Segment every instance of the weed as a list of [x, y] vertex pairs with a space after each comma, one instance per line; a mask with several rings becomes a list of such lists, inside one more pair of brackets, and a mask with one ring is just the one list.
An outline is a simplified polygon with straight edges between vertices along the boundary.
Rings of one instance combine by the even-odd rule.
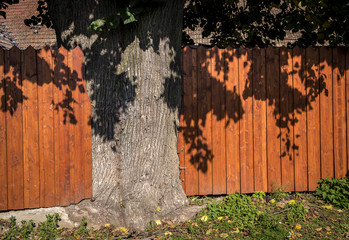
[[253, 193], [252, 197], [254, 198], [261, 199], [261, 200], [267, 195], [262, 191], [255, 191], [257, 192]]
[[88, 236], [89, 232], [89, 230], [87, 228], [87, 223], [86, 219], [87, 221], [86, 217], [83, 217], [81, 221], [80, 227], [78, 228], [76, 232], [80, 237], [84, 236]]
[[28, 222], [24, 220], [21, 221], [20, 235], [22, 239], [31, 239], [34, 233], [35, 223], [34, 224], [33, 220], [29, 220]]
[[202, 206], [202, 205], [211, 203], [213, 201], [212, 198], [206, 196], [200, 197], [202, 196], [190, 196], [192, 197], [188, 197], [188, 199], [191, 205], [197, 205]]
[[286, 208], [288, 208], [287, 219], [291, 224], [294, 224], [297, 220], [301, 220], [301, 221], [305, 220], [305, 215], [308, 211], [304, 206], [302, 202], [301, 201], [297, 202], [294, 200], [292, 200], [287, 204]]
[[277, 186], [279, 185], [274, 185], [272, 189], [273, 189], [271, 195], [271, 197], [277, 201], [279, 201], [289, 196], [291, 194], [285, 192], [286, 188], [286, 187], [281, 185]]
[[43, 222], [38, 226], [39, 236], [40, 239], [50, 240], [51, 239], [57, 239], [55, 238], [59, 237], [58, 222], [59, 221], [61, 220], [59, 214], [57, 213], [53, 214], [50, 214], [46, 215], [46, 221]]
[[222, 203], [216, 203], [214, 200], [207, 208], [207, 215], [211, 221], [218, 218], [216, 217], [228, 217], [232, 222], [234, 227], [242, 227], [248, 224], [254, 224], [254, 223], [258, 216], [258, 210], [252, 202], [251, 197], [237, 193], [228, 196]]
[[269, 211], [264, 211], [259, 217], [258, 224], [250, 228], [251, 233], [251, 237], [254, 239], [285, 239], [286, 237], [289, 233], [289, 229], [285, 226], [280, 223], [280, 217], [273, 215], [271, 215]]
[[28, 222], [24, 220], [21, 221], [21, 227], [18, 226], [16, 222], [16, 218], [12, 216], [11, 216], [9, 220], [9, 230], [4, 233], [4, 239], [18, 239], [16, 238], [25, 239], [30, 239], [33, 237], [35, 224], [32, 220], [28, 221]]
[[4, 239], [14, 239], [19, 235], [20, 231], [20, 230], [16, 223], [16, 218], [12, 216], [9, 219], [9, 230], [4, 233]]
[[330, 179], [328, 178], [322, 179], [317, 183], [319, 184], [315, 191], [315, 195], [319, 197], [325, 201], [329, 203], [331, 203], [341, 208], [348, 209], [349, 209], [349, 177], [345, 177], [347, 178], [339, 179]]

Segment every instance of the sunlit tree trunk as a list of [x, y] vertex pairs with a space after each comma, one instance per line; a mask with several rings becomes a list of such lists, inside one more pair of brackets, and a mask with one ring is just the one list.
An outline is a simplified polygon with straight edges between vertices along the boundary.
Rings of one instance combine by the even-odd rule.
[[[86, 67], [87, 90], [92, 103], [92, 146], [93, 168], [93, 194], [95, 201], [88, 204], [99, 209], [105, 209], [109, 218], [117, 224], [135, 228], [142, 228], [152, 219], [158, 218], [183, 206], [187, 202], [179, 178], [179, 163], [176, 146], [179, 121], [179, 110], [181, 98], [180, 47], [184, 0], [172, 0], [141, 16], [138, 22], [122, 26], [112, 31], [95, 34], [88, 30], [88, 26], [93, 20], [113, 14], [117, 11], [114, 1], [80, 0], [69, 1], [51, 0], [49, 4], [49, 12], [53, 20], [59, 44], [71, 49], [78, 45], [84, 50]], [[81, 205], [87, 204], [85, 200]]]

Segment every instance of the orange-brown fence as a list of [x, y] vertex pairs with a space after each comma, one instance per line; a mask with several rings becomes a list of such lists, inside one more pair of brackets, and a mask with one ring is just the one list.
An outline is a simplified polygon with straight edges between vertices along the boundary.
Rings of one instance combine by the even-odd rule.
[[[182, 57], [183, 81], [183, 103], [178, 148], [183, 187], [188, 195], [222, 194], [238, 192], [272, 191], [274, 187], [285, 186], [287, 191], [311, 191], [315, 189], [317, 180], [326, 177], [342, 178], [348, 173], [349, 123], [349, 52], [344, 48], [307, 48], [225, 49], [199, 47], [195, 49], [185, 47]], [[69, 51], [63, 48], [55, 50], [47, 48], [38, 51], [31, 48], [21, 51], [14, 47], [10, 51], [0, 50], [0, 210], [31, 208], [68, 205], [92, 196], [91, 128], [90, 123], [91, 105], [87, 96], [82, 52], [79, 48]]]
[[32, 48], [21, 51], [15, 47], [10, 50], [0, 50], [0, 143], [0, 210], [32, 208], [68, 205], [92, 196], [91, 128], [90, 123], [91, 106], [86, 91], [86, 83], [84, 77], [83, 53], [79, 48], [69, 51], [63, 48], [55, 50], [48, 48], [37, 51]]
[[182, 57], [183, 85], [184, 92], [178, 146], [182, 183], [187, 195], [225, 194], [237, 191], [247, 193], [258, 191], [272, 192], [273, 188], [283, 186], [288, 191], [312, 191], [316, 188], [318, 179], [328, 177], [342, 178], [348, 173], [349, 121], [349, 53], [346, 48], [282, 48], [224, 49], [199, 47], [195, 50], [185, 46]]

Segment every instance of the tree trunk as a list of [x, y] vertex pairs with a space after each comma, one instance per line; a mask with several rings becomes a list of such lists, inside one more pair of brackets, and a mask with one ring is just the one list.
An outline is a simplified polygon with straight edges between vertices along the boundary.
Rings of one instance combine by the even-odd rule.
[[[183, 206], [187, 202], [179, 177], [179, 163], [176, 146], [181, 96], [180, 50], [184, 0], [171, 0], [141, 16], [138, 22], [121, 26], [117, 29], [97, 35], [88, 30], [89, 24], [94, 20], [111, 15], [117, 11], [114, 1], [88, 0], [80, 0], [68, 1], [52, 0], [48, 3], [50, 15], [53, 19], [58, 41], [67, 48], [72, 48], [78, 45], [83, 49], [85, 55], [88, 92], [92, 105], [92, 146], [93, 168], [93, 195], [95, 200], [92, 204], [93, 208], [105, 211], [109, 221], [132, 228], [144, 228], [151, 219], [157, 219]], [[86, 201], [79, 205], [87, 204]]]

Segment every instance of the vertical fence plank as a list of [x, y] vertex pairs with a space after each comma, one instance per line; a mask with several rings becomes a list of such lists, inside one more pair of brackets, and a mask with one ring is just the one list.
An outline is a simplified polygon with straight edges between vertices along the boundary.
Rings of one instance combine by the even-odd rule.
[[318, 181], [320, 177], [321, 168], [320, 164], [320, 128], [319, 121], [320, 117], [319, 106], [319, 97], [317, 96], [319, 89], [319, 53], [317, 48], [310, 47], [306, 49], [306, 54], [307, 90], [307, 97], [308, 101], [307, 110], [307, 129], [308, 163], [308, 177], [309, 191], [315, 190]]
[[266, 140], [267, 142], [266, 133], [267, 126], [266, 111], [267, 106], [266, 103], [266, 91], [265, 68], [265, 49], [254, 48], [253, 51], [253, 120], [254, 156], [254, 169], [255, 191], [262, 191], [266, 192], [268, 184], [267, 181], [267, 155]]
[[23, 99], [22, 92], [21, 65], [21, 55], [20, 50], [16, 47], [12, 47], [5, 55], [5, 77], [7, 86], [6, 87], [6, 103], [8, 104], [6, 113], [7, 139], [7, 149], [8, 193], [8, 209], [22, 209], [24, 205], [23, 198], [24, 191], [23, 186], [23, 161], [22, 136], [23, 138], [22, 129], [22, 103]]
[[67, 120], [67, 124], [69, 129], [69, 171], [70, 193], [70, 203], [74, 203], [77, 196], [78, 187], [74, 187], [79, 184], [78, 173], [79, 175], [79, 165], [81, 154], [79, 147], [82, 146], [80, 142], [81, 138], [78, 126], [80, 120], [80, 114], [81, 110], [79, 106], [80, 102], [78, 91], [76, 84], [77, 78], [74, 73], [73, 58], [73, 51], [67, 51], [67, 65], [68, 83], [67, 90], [71, 96], [70, 111], [69, 116]]
[[345, 48], [334, 48], [333, 51], [333, 102], [334, 124], [334, 142], [335, 174], [335, 178], [343, 178], [347, 173], [348, 168], [347, 168], [346, 135], [346, 122], [345, 85]]
[[38, 127], [38, 86], [37, 77], [36, 54], [35, 50], [32, 47], [28, 47], [23, 53], [23, 66], [22, 70], [23, 88], [23, 95], [27, 98], [23, 103], [23, 148], [24, 170], [24, 208], [38, 208], [40, 205], [40, 167], [39, 150]]
[[280, 128], [277, 127], [277, 121], [276, 119], [279, 113], [279, 73], [280, 69], [279, 64], [279, 49], [275, 49], [270, 47], [266, 49], [266, 65], [267, 98], [267, 147], [268, 169], [268, 190], [269, 192], [273, 191], [273, 188], [281, 186], [281, 176], [280, 153]]
[[83, 191], [84, 195], [80, 197], [79, 201], [83, 198], [92, 198], [92, 162], [91, 129], [91, 103], [89, 97], [87, 93], [87, 87], [85, 75], [85, 68], [83, 51], [79, 48], [75, 49], [76, 63], [76, 70], [78, 74], [78, 79], [81, 79], [81, 82], [79, 86], [82, 104], [82, 116], [80, 121], [82, 133], [82, 161], [80, 162], [81, 168], [80, 177], [83, 176], [83, 188], [79, 191]]
[[227, 56], [225, 60], [228, 65], [228, 69], [226, 85], [226, 150], [227, 172], [227, 193], [230, 194], [241, 191], [240, 186], [240, 163], [239, 150], [240, 146], [239, 133], [240, 110], [241, 100], [239, 89], [239, 63], [238, 50], [229, 48], [227, 50]]
[[191, 125], [190, 125], [193, 130], [193, 143], [195, 147], [191, 149], [191, 163], [192, 163], [189, 168], [193, 184], [195, 184], [195, 194], [197, 195], [199, 191], [199, 171], [198, 166], [199, 166], [198, 162], [199, 158], [198, 151], [197, 145], [198, 147], [198, 102], [197, 98], [198, 84], [198, 76], [197, 53], [197, 49], [193, 49], [191, 57], [192, 57], [192, 69], [191, 67], [192, 75], [191, 81], [192, 87], [192, 117]]
[[294, 191], [294, 153], [292, 147], [294, 143], [293, 134], [293, 85], [292, 71], [293, 67], [292, 58], [292, 49], [282, 48], [280, 54], [280, 66], [281, 70], [280, 77], [280, 115], [279, 124], [281, 132], [281, 148], [282, 184], [285, 188], [286, 191]]
[[320, 94], [320, 125], [321, 133], [320, 131], [321, 139], [321, 178], [327, 178], [325, 177], [334, 178], [333, 149], [333, 110], [332, 106], [333, 100], [332, 77], [332, 49], [323, 47], [320, 50], [320, 79], [324, 82], [319, 85], [325, 88]]
[[179, 157], [180, 165], [180, 178], [182, 185], [182, 187], [186, 193], [185, 182], [185, 168], [186, 170], [185, 163], [185, 149], [184, 130], [184, 111], [183, 98], [182, 100], [181, 110], [180, 119], [179, 128], [177, 144], [177, 152]]
[[0, 167], [0, 205], [0, 210], [8, 210], [7, 203], [7, 164], [6, 133], [6, 106], [5, 102], [6, 98], [6, 79], [4, 73], [4, 56], [5, 52], [1, 47], [0, 50], [0, 105]]
[[54, 197], [55, 189], [54, 179], [55, 174], [54, 169], [54, 150], [53, 146], [54, 142], [53, 135], [53, 94], [52, 71], [52, 57], [50, 48], [46, 47], [38, 52], [37, 60], [38, 64], [38, 99], [39, 121], [39, 129], [40, 173], [40, 207], [48, 207], [55, 206], [55, 201]]
[[[54, 153], [60, 153], [60, 140], [59, 142], [60, 136], [60, 110], [58, 107], [61, 89], [62, 88], [59, 82], [59, 70], [57, 65], [58, 61], [58, 50], [54, 49], [56, 50], [51, 50], [51, 53], [54, 60], [52, 63], [53, 77], [53, 102], [55, 107], [53, 111], [54, 139]], [[61, 198], [60, 179], [60, 162], [61, 154], [54, 154], [54, 177], [55, 185], [54, 187], [55, 205], [60, 205]]]
[[183, 54], [183, 77], [184, 107], [184, 121], [185, 123], [184, 127], [185, 149], [185, 179], [186, 191], [187, 195], [194, 195], [198, 194], [198, 184], [195, 177], [196, 171], [193, 161], [193, 154], [192, 149], [196, 147], [193, 146], [196, 136], [196, 132], [193, 126], [193, 93], [192, 56], [193, 50], [189, 47], [185, 47]]
[[225, 50], [214, 47], [212, 50], [212, 56], [211, 60], [212, 68], [212, 96], [214, 96], [212, 99], [212, 110], [213, 108], [212, 117], [212, 136], [213, 162], [213, 194], [226, 194], [226, 170], [225, 147], [225, 94], [224, 71], [224, 61], [223, 56]]
[[305, 75], [305, 50], [298, 47], [293, 48], [293, 82], [294, 88], [293, 92], [294, 106], [294, 119], [295, 123], [294, 128], [294, 141], [295, 175], [295, 191], [308, 191], [307, 162], [307, 148], [306, 109], [307, 103], [306, 98]]
[[199, 194], [202, 195], [212, 194], [212, 156], [211, 129], [212, 108], [211, 103], [212, 86], [210, 74], [211, 70], [210, 57], [211, 51], [204, 48], [205, 47], [200, 46], [197, 50], [198, 66], [198, 137], [198, 153], [199, 157], [198, 161], [199, 179]]
[[54, 148], [60, 153], [55, 160], [55, 200], [57, 205], [68, 205], [71, 203], [70, 188], [70, 175], [69, 146], [69, 124], [70, 118], [69, 116], [71, 104], [71, 92], [69, 91], [68, 80], [69, 73], [68, 62], [68, 51], [62, 47], [55, 51], [55, 57], [56, 59], [54, 69], [54, 84], [58, 87], [54, 90], [58, 91], [58, 95], [55, 109], [57, 112], [56, 118], [58, 118], [58, 132], [55, 139], [55, 143], [59, 145]]
[[349, 175], [349, 52], [347, 48], [346, 53], [346, 66], [345, 70], [346, 80], [346, 106], [347, 122], [347, 126], [346, 124], [347, 130], [347, 175]]
[[242, 109], [243, 113], [240, 120], [240, 150], [241, 172], [241, 193], [249, 193], [254, 192], [254, 171], [253, 154], [254, 156], [253, 147], [253, 116], [252, 93], [253, 88], [252, 73], [252, 58], [253, 58], [251, 49], [240, 48], [239, 69], [239, 88], [241, 92], [242, 98]]
[[[180, 178], [184, 192], [186, 192], [185, 175], [185, 168], [186, 170], [185, 163], [185, 144], [184, 133], [185, 127], [184, 129], [185, 124], [184, 117], [185, 117], [184, 113], [184, 96], [182, 96], [180, 119], [178, 136], [177, 145], [177, 153], [179, 157], [180, 165]], [[181, 69], [185, 68], [184, 67], [184, 50], [183, 48], [181, 55]], [[182, 90], [184, 93], [184, 80], [182, 75]]]
[[[84, 108], [89, 103], [84, 101], [84, 95], [86, 95], [86, 92], [84, 84], [83, 67], [84, 59], [83, 54], [80, 48], [76, 46], [76, 48], [72, 50], [72, 54], [73, 66], [69, 67], [71, 68], [70, 73], [71, 73], [69, 83], [73, 98], [76, 102], [73, 107], [76, 122], [71, 121], [69, 132], [70, 130], [70, 136], [75, 135], [69, 140], [73, 140], [75, 146], [69, 145], [74, 149], [70, 149], [71, 155], [70, 161], [74, 162], [75, 182], [72, 182], [72, 186], [75, 188], [75, 192], [74, 199], [72, 195], [72, 200], [76, 203], [85, 197], [84, 191], [88, 184], [84, 184], [85, 180], [85, 175], [90, 170], [84, 166], [89, 166], [88, 162], [89, 162], [88, 156], [84, 154], [85, 149], [83, 147], [85, 146], [84, 141], [85, 139], [84, 132], [87, 125], [86, 119], [84, 116]], [[83, 185], [83, 188], [79, 187]]]

